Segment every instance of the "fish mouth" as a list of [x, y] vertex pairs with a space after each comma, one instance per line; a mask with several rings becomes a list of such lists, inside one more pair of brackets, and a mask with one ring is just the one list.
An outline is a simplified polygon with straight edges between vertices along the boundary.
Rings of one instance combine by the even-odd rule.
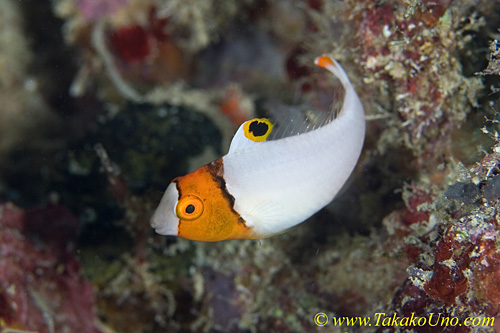
[[157, 208], [153, 214], [150, 221], [150, 225], [154, 228], [157, 233], [163, 235], [169, 235], [178, 236], [178, 230], [179, 220], [175, 213], [175, 209], [179, 198], [179, 193], [176, 187], [176, 183], [171, 183], [167, 188]]

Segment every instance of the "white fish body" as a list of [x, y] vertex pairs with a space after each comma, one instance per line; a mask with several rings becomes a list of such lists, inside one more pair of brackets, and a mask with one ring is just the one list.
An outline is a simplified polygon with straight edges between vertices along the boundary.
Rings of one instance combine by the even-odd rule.
[[342, 67], [333, 59], [327, 58], [333, 60], [325, 67], [339, 78], [345, 90], [344, 102], [338, 116], [330, 123], [312, 131], [276, 140], [259, 143], [245, 149], [233, 151], [232, 147], [227, 155], [223, 157], [224, 175], [228, 192], [235, 198], [234, 209], [240, 214], [250, 227], [254, 227], [256, 233], [265, 237], [281, 232], [303, 221], [331, 202], [347, 180], [354, 168], [361, 153], [365, 134], [364, 110], [360, 100]]
[[331, 57], [323, 56], [316, 59], [316, 64], [332, 72], [341, 82], [345, 90], [343, 104], [335, 119], [319, 128], [300, 134], [272, 140], [264, 140], [269, 134], [256, 141], [248, 127], [257, 120], [250, 120], [241, 126], [234, 137], [227, 155], [185, 176], [176, 178], [167, 189], [151, 221], [152, 226], [161, 234], [174, 235], [201, 241], [215, 241], [227, 239], [262, 238], [277, 234], [305, 220], [333, 200], [352, 172], [361, 153], [365, 134], [364, 110], [360, 100], [342, 67]]

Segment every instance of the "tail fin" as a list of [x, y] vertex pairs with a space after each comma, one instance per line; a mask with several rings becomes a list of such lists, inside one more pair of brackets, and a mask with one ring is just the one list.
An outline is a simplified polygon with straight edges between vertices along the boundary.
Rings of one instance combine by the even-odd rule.
[[324, 68], [332, 73], [340, 80], [342, 84], [346, 87], [351, 85], [350, 80], [349, 80], [347, 75], [343, 69], [340, 65], [336, 60], [329, 56], [323, 55], [324, 56], [317, 57], [315, 60], [315, 64], [320, 67]]

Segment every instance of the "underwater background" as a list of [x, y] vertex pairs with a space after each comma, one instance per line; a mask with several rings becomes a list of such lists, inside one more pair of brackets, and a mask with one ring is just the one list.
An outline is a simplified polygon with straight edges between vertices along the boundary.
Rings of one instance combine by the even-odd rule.
[[[202, 0], [0, 0], [0, 332], [500, 332], [500, 140], [497, 115], [500, 79], [500, 1], [496, 0]], [[342, 98], [334, 79], [314, 67], [315, 57], [329, 53], [343, 65], [364, 105], [368, 130], [362, 155], [347, 185], [333, 202], [304, 223], [283, 234], [267, 239], [203, 243], [155, 234], [148, 222], [169, 181], [225, 154], [238, 125], [273, 108], [292, 108], [303, 100], [320, 99], [319, 93], [331, 88], [333, 104]]]

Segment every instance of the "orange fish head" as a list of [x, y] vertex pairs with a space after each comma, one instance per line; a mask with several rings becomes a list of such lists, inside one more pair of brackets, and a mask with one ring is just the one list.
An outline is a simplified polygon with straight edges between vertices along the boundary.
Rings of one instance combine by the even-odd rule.
[[174, 235], [188, 239], [200, 241], [216, 241], [239, 238], [252, 238], [251, 229], [246, 226], [244, 221], [237, 212], [233, 210], [234, 198], [226, 190], [222, 175], [222, 161], [218, 160], [210, 163], [187, 175], [175, 178], [168, 187], [160, 203], [151, 220], [151, 225], [159, 234], [168, 235]]

